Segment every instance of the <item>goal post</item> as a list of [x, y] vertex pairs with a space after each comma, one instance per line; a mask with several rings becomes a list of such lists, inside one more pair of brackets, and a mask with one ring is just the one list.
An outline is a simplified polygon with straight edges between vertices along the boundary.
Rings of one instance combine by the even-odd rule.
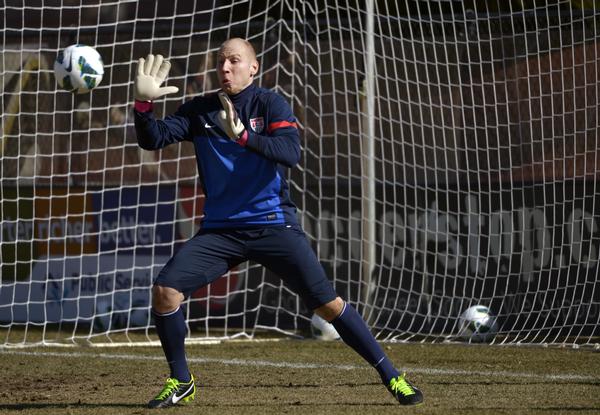
[[361, 101], [360, 110], [363, 115], [361, 119], [362, 124], [361, 161], [361, 182], [362, 204], [361, 208], [362, 218], [362, 230], [361, 234], [362, 244], [362, 292], [360, 296], [363, 306], [363, 316], [368, 324], [370, 323], [373, 286], [377, 283], [371, 280], [376, 264], [376, 194], [375, 153], [375, 123], [376, 119], [375, 106], [375, 80], [376, 76], [375, 59], [375, 23], [374, 1], [368, 0], [366, 6], [365, 24], [366, 28], [365, 37], [365, 78], [361, 87]]
[[[5, 1], [0, 7], [1, 58], [0, 249], [0, 348], [44, 344], [156, 344], [150, 309], [151, 282], [163, 265], [199, 227], [204, 199], [198, 179], [193, 148], [187, 143], [148, 153], [137, 146], [132, 116], [133, 80], [137, 59], [151, 52], [168, 56], [173, 66], [167, 82], [181, 91], [155, 103], [155, 112], [162, 117], [198, 94], [217, 91], [215, 55], [222, 41], [233, 36], [245, 37], [255, 45], [261, 65], [256, 84], [280, 92], [291, 105], [298, 122], [302, 146], [302, 162], [289, 172], [290, 191], [305, 231], [337, 292], [361, 311], [379, 341], [460, 342], [459, 315], [473, 304], [486, 305], [499, 319], [495, 344], [534, 344], [598, 346], [600, 319], [600, 207], [599, 21], [596, 1], [551, 1], [487, 2], [380, 0], [267, 0], [143, 2], [131, 1]], [[293, 336], [308, 334], [311, 312], [279, 278], [252, 262], [231, 270], [213, 284], [192, 294], [184, 304], [191, 341], [263, 337], [263, 332]], [[93, 46], [102, 55], [106, 69], [102, 83], [89, 94], [75, 95], [58, 90], [51, 70], [58, 51], [75, 42]]]

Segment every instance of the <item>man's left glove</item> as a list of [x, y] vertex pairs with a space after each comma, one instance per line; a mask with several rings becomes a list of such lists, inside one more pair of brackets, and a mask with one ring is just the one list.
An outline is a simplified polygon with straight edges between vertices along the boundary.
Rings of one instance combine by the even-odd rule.
[[222, 91], [218, 91], [218, 96], [222, 106], [223, 110], [220, 111], [217, 119], [221, 127], [230, 139], [237, 142], [241, 145], [245, 145], [247, 138], [247, 133], [243, 124], [237, 115], [232, 102], [226, 93]]

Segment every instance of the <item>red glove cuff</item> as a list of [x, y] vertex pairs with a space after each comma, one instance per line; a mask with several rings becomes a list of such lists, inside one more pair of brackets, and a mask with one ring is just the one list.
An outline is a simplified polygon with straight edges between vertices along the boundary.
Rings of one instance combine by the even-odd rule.
[[143, 101], [135, 100], [134, 107], [135, 110], [139, 112], [149, 112], [153, 110], [153, 105], [152, 101]]
[[244, 131], [236, 141], [237, 143], [243, 147], [245, 147], [247, 143], [248, 139], [248, 134], [247, 130], [244, 130]]

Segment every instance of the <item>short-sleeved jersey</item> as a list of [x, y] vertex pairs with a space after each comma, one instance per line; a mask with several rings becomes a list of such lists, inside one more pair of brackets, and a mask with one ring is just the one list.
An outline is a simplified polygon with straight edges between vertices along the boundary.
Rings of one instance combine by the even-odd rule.
[[198, 170], [205, 196], [204, 213], [202, 228], [209, 229], [262, 226], [297, 223], [296, 208], [289, 196], [289, 189], [286, 179], [287, 169], [298, 163], [300, 156], [300, 143], [296, 120], [289, 105], [281, 95], [269, 90], [251, 85], [238, 94], [230, 96], [239, 117], [248, 132], [247, 140], [244, 146], [232, 141], [220, 127], [217, 119], [222, 107], [216, 93], [198, 97], [181, 105], [176, 112], [162, 120], [157, 120], [151, 111], [143, 112], [134, 110], [136, 132], [139, 145], [146, 150], [159, 149], [176, 142], [190, 141], [194, 144]]

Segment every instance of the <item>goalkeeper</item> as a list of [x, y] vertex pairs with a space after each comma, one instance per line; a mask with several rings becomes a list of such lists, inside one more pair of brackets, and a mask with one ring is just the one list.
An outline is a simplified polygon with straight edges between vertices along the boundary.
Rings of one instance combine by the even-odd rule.
[[277, 274], [297, 293], [311, 310], [333, 324], [343, 340], [378, 371], [384, 384], [401, 405], [412, 405], [422, 403], [422, 393], [399, 373], [382, 349], [357, 311], [337, 295], [312, 249], [296, 217], [296, 208], [289, 196], [286, 171], [298, 163], [300, 156], [300, 140], [295, 118], [288, 103], [278, 93], [252, 85], [259, 68], [254, 48], [245, 39], [231, 38], [220, 47], [217, 57], [217, 74], [221, 90], [217, 93], [196, 97], [180, 106], [176, 112], [159, 121], [152, 113], [153, 101], [178, 89], [172, 86], [161, 86], [169, 73], [170, 63], [158, 55], [140, 59], [135, 80], [135, 98], [134, 115], [138, 144], [145, 150], [156, 150], [181, 141], [189, 141], [194, 144], [198, 169], [205, 196], [204, 215], [200, 231], [183, 245], [158, 274], [154, 282], [152, 308], [156, 329], [170, 368], [170, 375], [163, 389], [147, 406], [154, 408], [165, 407], [193, 400], [195, 393], [195, 379], [188, 369], [184, 346], [186, 327], [181, 304], [192, 292], [210, 283], [233, 267], [247, 260], [253, 260]]

